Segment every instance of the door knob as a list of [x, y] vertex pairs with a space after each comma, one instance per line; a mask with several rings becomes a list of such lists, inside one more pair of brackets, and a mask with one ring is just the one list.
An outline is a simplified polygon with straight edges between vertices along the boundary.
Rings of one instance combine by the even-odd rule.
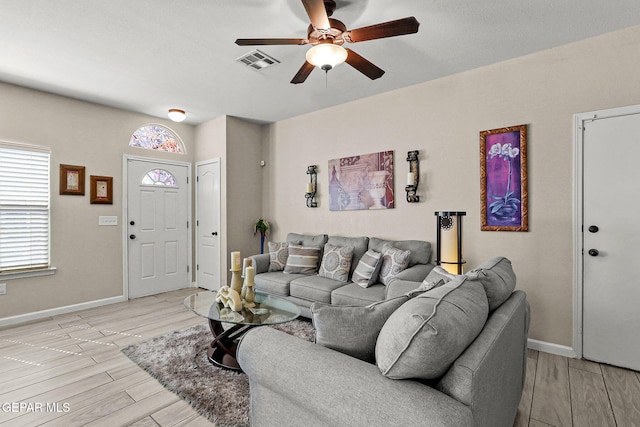
[[589, 255], [594, 256], [594, 257], [599, 255], [599, 251], [596, 249], [590, 249], [588, 252]]
[[218, 232], [212, 232], [213, 237], [214, 236], [217, 236], [218, 234]]
[[135, 221], [131, 220], [130, 223], [130, 225], [133, 225], [131, 226], [135, 225]]
[[599, 229], [597, 226], [593, 225], [588, 228], [589, 233], [590, 232], [592, 233], [596, 233], [600, 230]]
[[132, 240], [134, 240], [136, 237], [136, 235], [134, 234], [132, 234], [128, 237]]

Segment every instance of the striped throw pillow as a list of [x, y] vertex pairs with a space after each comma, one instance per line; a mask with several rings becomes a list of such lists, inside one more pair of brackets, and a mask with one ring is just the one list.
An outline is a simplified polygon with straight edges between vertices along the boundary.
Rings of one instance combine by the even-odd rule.
[[369, 287], [377, 281], [381, 263], [382, 253], [372, 250], [368, 250], [361, 258], [353, 274], [352, 278], [353, 282], [364, 288]]
[[288, 256], [284, 270], [284, 273], [293, 274], [301, 274], [312, 275], [317, 273], [318, 263], [320, 252], [320, 248], [314, 247], [291, 244], [289, 244], [288, 251]]

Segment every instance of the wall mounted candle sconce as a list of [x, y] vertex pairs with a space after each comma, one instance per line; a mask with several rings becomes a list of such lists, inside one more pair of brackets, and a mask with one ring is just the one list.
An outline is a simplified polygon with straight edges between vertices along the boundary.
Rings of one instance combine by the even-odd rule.
[[466, 212], [435, 212], [437, 219], [436, 259], [435, 262], [450, 273], [459, 275], [463, 274], [463, 265], [467, 262], [463, 260], [462, 249], [462, 217], [466, 215]]
[[406, 159], [409, 163], [409, 172], [407, 176], [407, 184], [405, 188], [407, 194], [406, 199], [408, 203], [414, 203], [419, 202], [419, 196], [416, 194], [419, 182], [419, 162], [418, 158], [419, 150], [409, 151]]
[[317, 189], [317, 165], [309, 165], [306, 172], [309, 176], [309, 181], [307, 184], [307, 190], [305, 195], [307, 207], [312, 208], [317, 207], [317, 203], [315, 200]]

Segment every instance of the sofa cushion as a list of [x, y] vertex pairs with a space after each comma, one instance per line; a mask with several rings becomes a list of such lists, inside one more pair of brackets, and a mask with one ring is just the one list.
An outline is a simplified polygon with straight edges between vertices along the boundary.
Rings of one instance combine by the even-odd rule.
[[345, 283], [321, 277], [317, 275], [306, 275], [301, 277], [298, 277], [290, 283], [290, 295], [299, 298], [311, 301], [315, 301], [327, 303], [331, 303], [331, 293], [336, 289], [345, 285]]
[[335, 246], [327, 242], [324, 247], [324, 251], [322, 261], [319, 270], [319, 276], [335, 280], [346, 283], [349, 279], [350, 270], [354, 253], [354, 248], [351, 246]]
[[289, 252], [286, 264], [284, 270], [285, 273], [292, 274], [308, 274], [306, 275], [316, 274], [318, 267], [318, 262], [320, 255], [320, 248], [312, 246], [306, 246], [293, 244], [289, 244], [288, 250]]
[[507, 300], [515, 288], [516, 284], [516, 277], [511, 262], [507, 258], [499, 256], [491, 259], [481, 265], [477, 268], [468, 272], [466, 276], [481, 282], [487, 296], [490, 311], [494, 310]]
[[352, 281], [362, 287], [366, 288], [377, 282], [382, 259], [382, 253], [372, 250], [368, 250], [361, 258], [352, 276]]
[[381, 284], [375, 284], [365, 289], [354, 283], [349, 283], [332, 291], [331, 296], [331, 304], [336, 305], [344, 305], [363, 306], [386, 299], [385, 298], [385, 286]]
[[386, 285], [388, 284], [392, 278], [400, 272], [407, 268], [410, 255], [410, 250], [401, 250], [393, 247], [389, 244], [387, 244], [383, 247], [382, 254], [382, 262], [379, 275], [380, 282]]
[[314, 235], [307, 235], [295, 233], [289, 233], [286, 240], [289, 243], [299, 244], [303, 246], [310, 246], [322, 248], [327, 243], [328, 237], [326, 234]]
[[268, 242], [269, 255], [270, 257], [269, 272], [282, 271], [284, 270], [288, 256], [288, 242]]
[[409, 250], [411, 253], [409, 260], [409, 267], [418, 264], [428, 264], [431, 253], [431, 244], [426, 241], [413, 240], [397, 241], [392, 241], [371, 237], [369, 240], [369, 249], [372, 249], [381, 252], [384, 245], [388, 243], [394, 247], [403, 250]]
[[463, 276], [457, 278], [446, 284], [424, 293], [410, 300], [395, 311], [389, 318], [381, 330], [377, 340], [375, 352], [376, 362], [382, 374], [393, 379], [406, 379], [410, 378], [431, 379], [442, 376], [457, 358], [476, 337], [482, 329], [488, 315], [488, 304], [483, 287], [473, 280]]
[[288, 296], [290, 293], [290, 282], [298, 278], [307, 277], [299, 274], [286, 274], [283, 272], [265, 272], [267, 273], [262, 273], [255, 276], [255, 292], [263, 292], [280, 296]]
[[400, 306], [410, 299], [407, 295], [396, 298], [378, 302], [365, 306], [336, 306], [319, 303], [314, 303], [311, 307], [312, 319], [315, 330], [315, 343], [321, 345], [368, 362], [374, 362], [376, 340], [380, 331], [388, 317]]

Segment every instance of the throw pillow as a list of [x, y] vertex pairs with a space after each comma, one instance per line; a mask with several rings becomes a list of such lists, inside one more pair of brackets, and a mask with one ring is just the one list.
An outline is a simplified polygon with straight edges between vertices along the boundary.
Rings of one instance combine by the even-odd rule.
[[433, 379], [442, 376], [452, 364], [473, 341], [484, 327], [488, 314], [488, 303], [482, 285], [464, 276], [460, 276], [448, 283], [411, 299], [391, 314], [381, 330], [376, 344], [375, 353], [376, 362], [382, 374], [393, 379]]
[[436, 288], [445, 284], [445, 280], [441, 279], [434, 281], [427, 281], [427, 279], [425, 279], [417, 289], [417, 290], [422, 291], [428, 291]]
[[335, 306], [317, 302], [312, 304], [311, 308], [313, 324], [316, 332], [316, 343], [321, 345], [368, 362], [374, 362], [376, 341], [379, 333], [388, 317], [399, 307], [410, 299], [410, 296], [404, 295], [399, 297], [382, 301], [366, 306]]
[[399, 273], [407, 268], [409, 260], [410, 254], [409, 250], [404, 251], [393, 247], [389, 243], [388, 245], [383, 246], [382, 261], [380, 272], [380, 282], [385, 285], [389, 284], [391, 279]]
[[494, 310], [507, 300], [513, 291], [516, 285], [516, 276], [511, 263], [507, 258], [500, 256], [491, 259], [481, 265], [477, 268], [467, 273], [466, 276], [479, 281], [483, 286], [487, 296], [490, 311]]
[[424, 281], [431, 282], [436, 281], [442, 279], [446, 284], [457, 276], [457, 275], [450, 273], [441, 266], [437, 265], [430, 271]]
[[319, 276], [339, 281], [340, 282], [348, 282], [352, 259], [353, 258], [354, 248], [350, 246], [337, 246], [327, 243], [324, 247], [324, 252], [321, 265], [319, 271]]
[[288, 256], [288, 242], [268, 242], [269, 253], [270, 257], [269, 272], [280, 271], [284, 270]]
[[364, 288], [366, 288], [376, 283], [381, 265], [382, 253], [372, 250], [368, 250], [361, 258], [353, 274], [352, 278], [353, 282]]
[[284, 273], [293, 274], [302, 274], [311, 275], [316, 274], [318, 267], [318, 261], [320, 253], [320, 248], [316, 247], [310, 247], [293, 244], [289, 244], [289, 253], [284, 270]]

